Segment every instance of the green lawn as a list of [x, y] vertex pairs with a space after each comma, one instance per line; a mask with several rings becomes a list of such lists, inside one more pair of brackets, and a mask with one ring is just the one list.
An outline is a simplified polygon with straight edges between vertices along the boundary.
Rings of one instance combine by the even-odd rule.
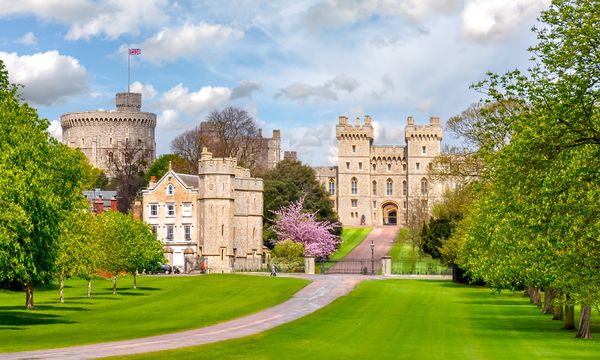
[[551, 321], [551, 316], [541, 314], [539, 309], [529, 304], [528, 299], [516, 294], [491, 295], [488, 289], [463, 286], [444, 281], [389, 280], [364, 282], [348, 296], [340, 298], [329, 306], [301, 319], [254, 336], [202, 346], [135, 357], [153, 359], [304, 359], [308, 358], [345, 359], [494, 359], [600, 359], [600, 320], [594, 311], [593, 330], [598, 338], [590, 340], [574, 339], [574, 333], [561, 330], [561, 322]]
[[344, 228], [341, 235], [342, 242], [340, 246], [336, 252], [331, 255], [330, 259], [335, 261], [343, 258], [349, 254], [356, 246], [362, 242], [371, 231], [371, 228]]
[[120, 278], [118, 282], [118, 295], [112, 295], [112, 281], [101, 279], [93, 281], [93, 298], [89, 301], [86, 296], [87, 282], [79, 280], [66, 281], [65, 304], [58, 303], [58, 291], [55, 285], [33, 291], [36, 309], [32, 311], [24, 310], [25, 293], [0, 290], [0, 352], [4, 352], [48, 348], [141, 337], [201, 327], [255, 312], [285, 301], [309, 282], [302, 279], [261, 277], [242, 275], [206, 275], [202, 276], [139, 276], [137, 291], [131, 288], [132, 278]]
[[428, 255], [422, 256], [419, 255], [418, 248], [413, 249], [409, 230], [405, 228], [401, 228], [394, 244], [391, 249], [389, 254], [392, 258], [392, 274], [451, 274], [451, 270], [447, 267], [441, 264], [439, 260], [433, 259]]

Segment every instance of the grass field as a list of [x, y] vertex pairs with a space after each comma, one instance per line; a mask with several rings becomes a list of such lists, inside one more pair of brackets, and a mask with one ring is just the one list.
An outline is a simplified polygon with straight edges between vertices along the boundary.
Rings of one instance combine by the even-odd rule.
[[336, 252], [331, 255], [330, 259], [335, 261], [343, 258], [349, 254], [356, 246], [362, 242], [371, 231], [371, 228], [344, 228], [341, 236], [342, 242], [340, 246]]
[[389, 254], [392, 258], [392, 274], [451, 274], [450, 269], [440, 263], [440, 261], [433, 259], [428, 255], [420, 256], [418, 252], [418, 248], [413, 249], [412, 243], [409, 230], [405, 228], [401, 228], [394, 244]]
[[120, 278], [118, 282], [118, 295], [112, 295], [112, 281], [101, 279], [93, 281], [93, 299], [87, 300], [87, 282], [79, 280], [66, 281], [65, 304], [58, 303], [58, 291], [56, 285], [34, 290], [36, 310], [24, 311], [25, 294], [21, 292], [0, 291], [0, 352], [30, 350], [141, 337], [201, 327], [255, 312], [282, 302], [306, 285], [308, 281], [301, 279], [260, 277], [241, 275], [208, 275], [204, 276], [139, 276], [137, 291], [131, 288], [132, 278]]
[[[523, 359], [600, 359], [600, 339], [580, 340], [574, 338], [574, 332], [561, 330], [561, 322], [554, 321], [518, 294], [492, 294], [486, 289], [463, 286], [441, 281], [388, 280], [363, 282], [351, 295], [340, 298], [329, 306], [301, 319], [254, 336], [197, 347], [132, 357], [154, 359], [304, 359], [308, 358], [345, 359], [464, 359], [482, 360]], [[600, 324], [597, 312], [594, 312], [592, 331], [600, 336]]]

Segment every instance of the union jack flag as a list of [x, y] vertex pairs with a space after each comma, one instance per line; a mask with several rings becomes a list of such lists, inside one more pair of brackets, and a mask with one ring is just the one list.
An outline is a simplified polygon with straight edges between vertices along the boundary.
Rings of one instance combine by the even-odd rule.
[[141, 55], [141, 49], [137, 48], [139, 49], [129, 49], [129, 55]]

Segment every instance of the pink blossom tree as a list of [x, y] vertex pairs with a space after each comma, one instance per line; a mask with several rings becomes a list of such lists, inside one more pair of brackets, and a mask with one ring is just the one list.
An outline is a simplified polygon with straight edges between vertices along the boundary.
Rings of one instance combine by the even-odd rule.
[[303, 244], [305, 254], [313, 255], [319, 258], [327, 258], [335, 251], [340, 243], [340, 238], [330, 233], [337, 224], [326, 221], [316, 221], [316, 213], [311, 213], [303, 212], [304, 198], [278, 210], [273, 212], [277, 217], [277, 219], [271, 228], [277, 235], [277, 239], [272, 241], [274, 244], [288, 239]]

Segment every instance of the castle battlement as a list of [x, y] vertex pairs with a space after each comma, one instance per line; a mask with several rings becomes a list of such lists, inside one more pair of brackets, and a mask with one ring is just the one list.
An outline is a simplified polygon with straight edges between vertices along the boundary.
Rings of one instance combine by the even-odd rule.
[[239, 178], [235, 177], [234, 186], [235, 191], [258, 191], [263, 192], [263, 180], [259, 178]]
[[426, 125], [414, 125], [414, 120], [412, 116], [409, 116], [407, 120], [407, 124], [405, 128], [405, 138], [408, 142], [409, 139], [426, 140], [432, 140], [441, 141], [443, 136], [443, 129], [440, 123], [439, 117], [430, 117], [430, 122]]
[[61, 127], [65, 130], [73, 127], [90, 126], [100, 126], [121, 124], [125, 126], [133, 125], [146, 127], [154, 129], [156, 125], [156, 114], [147, 112], [129, 113], [114, 111], [85, 111], [81, 112], [72, 112], [61, 115]]
[[339, 140], [356, 140], [360, 139], [372, 141], [374, 136], [374, 131], [371, 122], [371, 116], [365, 115], [364, 121], [364, 125], [361, 125], [359, 116], [356, 119], [355, 126], [348, 124], [348, 117], [344, 116], [339, 116], [339, 122], [336, 126], [336, 138]]

